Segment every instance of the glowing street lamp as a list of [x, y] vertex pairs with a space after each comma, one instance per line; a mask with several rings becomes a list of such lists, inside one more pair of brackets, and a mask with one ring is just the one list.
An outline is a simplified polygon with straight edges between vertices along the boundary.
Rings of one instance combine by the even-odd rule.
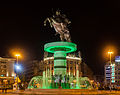
[[111, 64], [111, 57], [113, 53], [112, 51], [108, 51], [108, 53], [110, 56], [110, 66]]
[[[113, 52], [109, 50], [108, 53], [110, 56], [110, 67], [111, 65], [111, 59]], [[111, 76], [110, 78], [110, 92], [111, 90]], [[111, 68], [110, 71], [111, 73]]]
[[20, 56], [20, 54], [16, 54], [15, 56]]
[[16, 54], [15, 56], [17, 57], [17, 65], [18, 63], [18, 57], [20, 57], [20, 54]]
[[[18, 69], [20, 69], [20, 68], [18, 64], [18, 57], [20, 57], [20, 54], [16, 54], [15, 56], [17, 57], [17, 61], [16, 65], [17, 63], [16, 69], [17, 73], [18, 73]], [[17, 91], [18, 89], [18, 74], [17, 75]]]

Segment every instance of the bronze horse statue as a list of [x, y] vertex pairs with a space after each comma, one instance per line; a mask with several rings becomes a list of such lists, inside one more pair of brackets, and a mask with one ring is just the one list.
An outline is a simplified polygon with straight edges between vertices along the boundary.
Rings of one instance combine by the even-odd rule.
[[49, 22], [51, 27], [55, 27], [54, 28], [56, 32], [56, 34], [60, 34], [60, 37], [61, 41], [67, 40], [65, 41], [71, 42], [71, 39], [69, 31], [67, 27], [71, 22], [66, 18], [66, 15], [62, 14], [60, 14], [60, 11], [56, 11], [56, 14], [51, 17], [47, 18], [44, 22], [45, 27], [46, 25], [47, 20]]

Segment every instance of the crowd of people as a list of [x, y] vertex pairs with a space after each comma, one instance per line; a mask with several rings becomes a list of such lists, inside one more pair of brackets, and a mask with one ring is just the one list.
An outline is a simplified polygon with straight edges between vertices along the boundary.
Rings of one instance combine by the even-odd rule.
[[103, 90], [120, 90], [120, 87], [116, 85], [111, 85], [110, 87], [110, 84], [105, 85], [104, 83], [95, 82], [93, 83], [92, 84], [92, 85], [94, 89]]
[[[9, 84], [3, 83], [1, 84], [0, 85], [0, 91], [1, 89], [2, 93], [6, 93], [8, 89], [9, 90], [15, 90], [13, 89], [17, 90], [17, 83], [16, 85], [12, 84]], [[26, 82], [21, 82], [23, 83], [18, 83], [18, 90], [23, 90], [27, 89], [28, 85], [28, 83]]]
[[118, 86], [113, 85], [109, 86], [111, 85], [100, 85], [99, 90], [111, 90], [109, 89], [114, 90], [120, 90]]

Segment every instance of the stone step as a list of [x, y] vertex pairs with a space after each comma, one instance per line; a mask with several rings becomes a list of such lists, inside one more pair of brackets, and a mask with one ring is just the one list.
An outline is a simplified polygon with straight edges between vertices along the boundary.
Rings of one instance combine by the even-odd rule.
[[80, 94], [84, 93], [88, 94], [89, 93], [96, 92], [96, 90], [80, 89], [29, 89], [25, 90], [25, 93], [38, 94], [48, 94], [46, 95], [51, 94], [53, 95], [54, 94], [60, 94], [58, 95], [63, 94]]

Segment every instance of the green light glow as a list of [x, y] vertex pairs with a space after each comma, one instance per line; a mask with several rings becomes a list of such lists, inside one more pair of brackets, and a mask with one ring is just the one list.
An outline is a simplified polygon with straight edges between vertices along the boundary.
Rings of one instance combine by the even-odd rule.
[[53, 42], [45, 44], [44, 49], [46, 51], [52, 53], [54, 53], [54, 74], [56, 75], [60, 75], [65, 76], [66, 74], [66, 53], [68, 53], [73, 52], [77, 50], [76, 45], [76, 44], [69, 42], [64, 42], [60, 41], [62, 42]]
[[113, 71], [112, 74], [115, 74]]
[[[59, 75], [60, 75], [60, 74], [64, 76], [65, 74], [66, 76], [66, 52], [64, 51], [55, 51], [54, 56], [54, 74]], [[57, 68], [56, 69], [56, 67], [57, 67]]]
[[112, 79], [115, 79], [115, 77], [112, 77]]
[[112, 83], [115, 83], [115, 80], [112, 80]]
[[5, 75], [0, 75], [3, 77]]
[[49, 74], [49, 69], [45, 71], [43, 71], [43, 76], [37, 76], [32, 78], [28, 86], [28, 89], [58, 89], [61, 84], [62, 89], [87, 89], [92, 88], [92, 84], [91, 84], [89, 79], [86, 77], [79, 77], [79, 71], [77, 71], [77, 74], [75, 78], [73, 75], [73, 74], [72, 72], [69, 76], [66, 72], [66, 53], [68, 53], [73, 52], [77, 50], [76, 45], [76, 44], [69, 42], [51, 42], [53, 43], [49, 43], [45, 44], [44, 49], [46, 51], [52, 53], [54, 53], [54, 75]]
[[48, 52], [53, 53], [56, 51], [65, 51], [67, 53], [73, 52], [77, 50], [76, 45], [76, 44], [69, 42], [51, 42], [53, 43], [49, 43], [45, 44], [44, 49], [44, 50]]

